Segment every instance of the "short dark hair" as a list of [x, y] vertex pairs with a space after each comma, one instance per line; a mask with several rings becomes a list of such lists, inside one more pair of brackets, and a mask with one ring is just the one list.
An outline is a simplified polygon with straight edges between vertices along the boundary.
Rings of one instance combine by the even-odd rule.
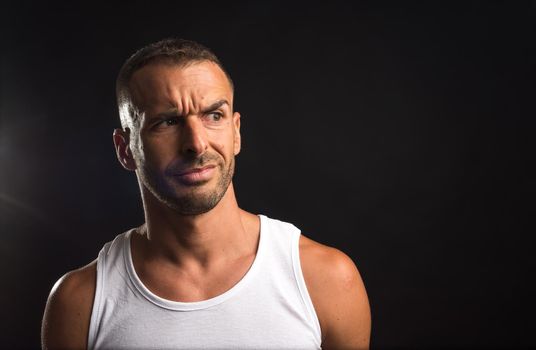
[[215, 54], [208, 48], [197, 42], [189, 40], [177, 38], [168, 38], [150, 44], [140, 49], [127, 59], [120, 70], [116, 82], [116, 94], [121, 122], [123, 126], [128, 124], [128, 115], [132, 118], [134, 122], [137, 122], [137, 112], [133, 109], [129, 88], [130, 81], [134, 73], [145, 66], [150, 64], [159, 63], [179, 66], [183, 67], [193, 63], [205, 61], [213, 62], [219, 66], [226, 75], [233, 90], [234, 90], [232, 79]]

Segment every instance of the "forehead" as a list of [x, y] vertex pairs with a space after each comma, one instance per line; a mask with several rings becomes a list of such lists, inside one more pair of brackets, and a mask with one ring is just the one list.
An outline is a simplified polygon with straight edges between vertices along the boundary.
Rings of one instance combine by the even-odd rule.
[[181, 66], [163, 63], [150, 64], [135, 72], [132, 77], [129, 86], [134, 103], [139, 107], [145, 110], [160, 107], [180, 107], [185, 104], [194, 107], [205, 102], [210, 103], [217, 99], [227, 99], [231, 104], [233, 95], [230, 83], [222, 69], [215, 63], [208, 61], [203, 61]]

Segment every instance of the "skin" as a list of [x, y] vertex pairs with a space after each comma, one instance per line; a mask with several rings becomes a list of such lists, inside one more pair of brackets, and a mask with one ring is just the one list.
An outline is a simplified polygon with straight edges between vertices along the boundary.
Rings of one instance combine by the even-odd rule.
[[[258, 217], [238, 207], [232, 182], [226, 183], [226, 177], [234, 171], [234, 158], [240, 151], [240, 114], [232, 111], [233, 91], [225, 75], [217, 65], [204, 61], [181, 67], [159, 64], [145, 66], [133, 75], [130, 85], [133, 103], [140, 112], [139, 129], [115, 129], [113, 137], [118, 159], [125, 169], [136, 172], [140, 186], [145, 214], [145, 223], [137, 229], [132, 238], [132, 254], [135, 269], [143, 283], [155, 294], [166, 299], [187, 302], [204, 300], [221, 294], [234, 286], [245, 274], [254, 260], [258, 244], [260, 223]], [[300, 239], [300, 257], [305, 281], [320, 322], [323, 349], [368, 349], [370, 335], [370, 311], [367, 295], [357, 268], [350, 258], [340, 251], [320, 244], [302, 235]], [[66, 274], [53, 287], [46, 306], [42, 328], [42, 344], [44, 349], [86, 349], [89, 324], [95, 289], [96, 261], [86, 266]], [[182, 172], [207, 166], [213, 166], [202, 180], [183, 177]], [[227, 101], [216, 108], [207, 109], [217, 101]]]

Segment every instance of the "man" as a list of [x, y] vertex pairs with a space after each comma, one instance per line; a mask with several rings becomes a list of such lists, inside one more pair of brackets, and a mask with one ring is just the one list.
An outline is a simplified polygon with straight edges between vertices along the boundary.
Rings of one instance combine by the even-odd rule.
[[137, 174], [145, 212], [145, 224], [117, 236], [113, 241], [106, 244], [95, 261], [62, 277], [52, 289], [45, 311], [42, 330], [42, 344], [45, 349], [119, 348], [162, 349], [230, 348], [289, 349], [323, 348], [328, 349], [368, 349], [370, 332], [370, 311], [365, 289], [354, 263], [341, 252], [308, 239], [293, 225], [244, 211], [237, 204], [232, 182], [236, 155], [241, 151], [240, 114], [233, 111], [233, 83], [213, 52], [197, 43], [178, 39], [167, 39], [145, 47], [130, 57], [120, 71], [117, 83], [117, 95], [122, 128], [114, 131], [113, 138], [118, 159], [124, 168]]

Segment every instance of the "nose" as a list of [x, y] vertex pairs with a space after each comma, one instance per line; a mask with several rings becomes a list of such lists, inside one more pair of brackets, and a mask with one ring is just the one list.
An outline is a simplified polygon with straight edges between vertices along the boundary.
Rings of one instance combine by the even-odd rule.
[[207, 150], [208, 146], [207, 137], [205, 129], [203, 124], [196, 116], [190, 116], [185, 118], [181, 134], [181, 153], [186, 156], [192, 157], [196, 157], [201, 155]]

